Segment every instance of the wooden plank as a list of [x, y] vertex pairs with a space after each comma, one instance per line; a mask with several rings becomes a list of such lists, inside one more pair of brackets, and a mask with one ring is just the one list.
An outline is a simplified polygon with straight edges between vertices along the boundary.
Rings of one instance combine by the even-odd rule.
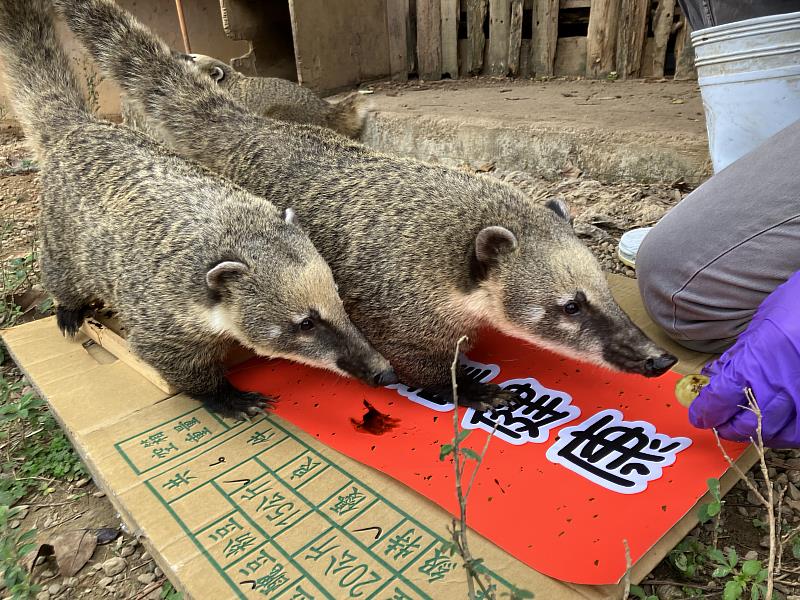
[[425, 80], [437, 80], [441, 78], [442, 70], [441, 35], [441, 6], [439, 0], [417, 0], [416, 7], [417, 39], [417, 52], [418, 74], [419, 78]]
[[616, 70], [620, 79], [635, 78], [640, 76], [642, 61], [647, 30], [647, 19], [650, 0], [621, 0], [619, 16], [619, 28], [617, 37], [616, 60]]
[[586, 72], [586, 36], [574, 37], [563, 37], [558, 39], [556, 58], [554, 68], [554, 74], [557, 76], [583, 76]]
[[521, 44], [522, 38], [523, 0], [511, 0], [510, 31], [508, 49], [508, 70], [512, 76], [517, 76], [520, 72]]
[[358, 8], [358, 18], [354, 18], [351, 5], [347, 2], [330, 2], [326, 0], [289, 0], [289, 4], [299, 83], [319, 92], [339, 90], [364, 81], [388, 76], [390, 72], [386, 0], [360, 0]]
[[597, 78], [604, 77], [615, 70], [616, 58], [615, 54], [617, 35], [617, 19], [619, 11], [619, 0], [594, 0], [591, 7], [586, 44], [586, 78]]
[[500, 76], [508, 75], [508, 56], [510, 25], [510, 0], [489, 0], [489, 15], [490, 19], [488, 63], [485, 67], [484, 72], [489, 75]]
[[520, 47], [519, 70], [519, 76], [527, 78], [531, 76], [530, 63], [530, 40], [522, 38]]
[[478, 75], [483, 67], [484, 59], [485, 36], [483, 30], [483, 24], [485, 19], [487, 7], [487, 0], [467, 0], [467, 23], [469, 46], [469, 66], [467, 72]]
[[694, 66], [694, 52], [690, 36], [691, 32], [691, 28], [684, 15], [681, 19], [682, 26], [677, 35], [675, 49], [676, 64], [675, 75], [676, 80], [696, 79], [697, 75]]
[[659, 78], [664, 76], [664, 67], [666, 56], [666, 51], [673, 25], [673, 19], [675, 4], [675, 0], [659, 0], [658, 5], [653, 18], [653, 30], [654, 34], [653, 41], [652, 67], [650, 71], [653, 77]]
[[564, 9], [589, 8], [592, 4], [592, 0], [560, 0], [560, 8]]
[[459, 8], [459, 0], [441, 0], [441, 30], [442, 74], [448, 74], [451, 78], [455, 79], [459, 77], [458, 64], [458, 30]]
[[407, 53], [408, 39], [409, 0], [387, 0], [386, 4], [389, 53], [390, 74], [392, 79], [398, 81], [406, 81], [408, 77], [408, 58]]
[[559, 0], [534, 0], [532, 15], [532, 37], [530, 51], [530, 68], [532, 73], [540, 77], [553, 75], [558, 33]]

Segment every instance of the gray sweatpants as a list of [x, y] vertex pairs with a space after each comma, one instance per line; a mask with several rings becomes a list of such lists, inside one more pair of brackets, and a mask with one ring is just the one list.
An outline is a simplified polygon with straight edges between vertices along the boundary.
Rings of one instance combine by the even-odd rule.
[[646, 237], [637, 255], [636, 268], [641, 293], [650, 316], [674, 339], [688, 348], [706, 352], [720, 352], [730, 346], [747, 326], [761, 301], [800, 268], [800, 120], [769, 139], [759, 147], [712, 177], [689, 195], [664, 217]]

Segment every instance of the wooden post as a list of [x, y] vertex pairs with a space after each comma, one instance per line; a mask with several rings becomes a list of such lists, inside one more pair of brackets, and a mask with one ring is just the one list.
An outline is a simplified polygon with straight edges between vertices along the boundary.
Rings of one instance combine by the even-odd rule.
[[489, 0], [489, 14], [490, 20], [488, 62], [484, 71], [489, 75], [502, 76], [507, 75], [508, 67], [508, 58], [510, 23], [510, 0]]
[[553, 76], [558, 34], [559, 0], [534, 0], [532, 15], [532, 37], [530, 49], [530, 71], [537, 76]]
[[416, 9], [417, 37], [417, 57], [419, 78], [425, 80], [437, 80], [441, 78], [442, 69], [441, 38], [441, 8], [439, 0], [417, 0]]
[[694, 66], [694, 52], [690, 37], [691, 29], [686, 17], [682, 16], [681, 20], [682, 26], [677, 35], [675, 49], [676, 64], [675, 77], [676, 80], [696, 79], [696, 74]]
[[615, 70], [615, 53], [617, 37], [617, 19], [619, 12], [619, 0], [593, 0], [591, 5], [586, 45], [587, 54], [586, 73], [587, 78], [597, 78], [604, 77]]
[[407, 54], [408, 34], [407, 26], [409, 17], [409, 0], [387, 0], [386, 4], [390, 71], [392, 79], [398, 81], [406, 81], [408, 76], [408, 58]]
[[459, 0], [441, 0], [441, 24], [442, 74], [447, 73], [452, 79], [457, 79], [459, 75], [458, 68], [458, 22]]
[[182, 2], [182, 0], [175, 0], [178, 19], [183, 42], [185, 51], [187, 54], [191, 54], [192, 52], [186, 24]]
[[470, 63], [467, 69], [469, 73], [479, 74], [482, 68], [484, 60], [484, 54], [485, 38], [483, 30], [483, 24], [485, 19], [488, 0], [467, 0], [467, 22], [469, 45], [470, 50], [469, 55]]
[[621, 0], [619, 16], [619, 28], [617, 37], [616, 60], [616, 71], [621, 79], [636, 78], [640, 76], [647, 26], [647, 19], [650, 0]]
[[511, 9], [510, 34], [508, 48], [508, 70], [512, 76], [517, 76], [520, 72], [521, 47], [522, 35], [523, 0], [511, 0]]
[[653, 31], [654, 33], [653, 44], [652, 67], [650, 71], [653, 77], [660, 78], [664, 76], [664, 67], [667, 47], [670, 35], [672, 31], [675, 0], [659, 0], [657, 9], [653, 18]]

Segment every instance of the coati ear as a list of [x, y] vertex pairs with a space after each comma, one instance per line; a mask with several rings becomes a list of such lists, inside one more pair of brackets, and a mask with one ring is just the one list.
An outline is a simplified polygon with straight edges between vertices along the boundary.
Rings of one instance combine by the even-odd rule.
[[213, 66], [210, 71], [209, 74], [213, 81], [217, 83], [221, 82], [225, 77], [225, 73], [222, 68], [218, 66]]
[[554, 212], [560, 217], [566, 221], [571, 225], [573, 222], [573, 218], [570, 212], [569, 206], [567, 204], [563, 199], [556, 197], [557, 198], [552, 198], [545, 203], [545, 206]]
[[299, 227], [301, 226], [294, 210], [290, 207], [285, 209], [284, 214], [284, 219], [286, 223]]
[[511, 231], [501, 226], [489, 226], [478, 232], [475, 242], [473, 261], [473, 274], [479, 279], [484, 278], [491, 267], [498, 261], [499, 257], [515, 250], [518, 244], [517, 239]]
[[206, 274], [206, 283], [209, 289], [215, 291], [221, 290], [229, 280], [239, 275], [248, 271], [248, 267], [243, 262], [226, 260], [221, 262], [210, 269]]

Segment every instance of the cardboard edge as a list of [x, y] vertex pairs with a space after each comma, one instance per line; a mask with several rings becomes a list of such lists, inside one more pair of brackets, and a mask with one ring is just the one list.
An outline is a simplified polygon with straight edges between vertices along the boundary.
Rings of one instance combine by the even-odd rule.
[[157, 387], [170, 396], [175, 394], [179, 391], [164, 379], [155, 369], [135, 356], [129, 348], [126, 340], [117, 334], [114, 330], [91, 318], [86, 318], [83, 323], [80, 330], [94, 342], [118, 358], [140, 374]]
[[[53, 410], [46, 396], [24, 366], [20, 362], [11, 345], [7, 343], [7, 337], [4, 332], [0, 332], [0, 337], [3, 341], [9, 354], [28, 382], [40, 397], [46, 401], [54, 418], [67, 437], [98, 488], [103, 492], [114, 508], [125, 528], [141, 543], [162, 571], [166, 573], [175, 573], [171, 565], [161, 557], [160, 552], [143, 533], [135, 518], [126, 510], [120, 498], [107, 484], [93, 458], [88, 455], [82, 445], [77, 443], [75, 432], [68, 427], [57, 411]], [[183, 588], [178, 577], [172, 577], [177, 583], [172, 582], [178, 591], [184, 593], [184, 598], [191, 598]]]

